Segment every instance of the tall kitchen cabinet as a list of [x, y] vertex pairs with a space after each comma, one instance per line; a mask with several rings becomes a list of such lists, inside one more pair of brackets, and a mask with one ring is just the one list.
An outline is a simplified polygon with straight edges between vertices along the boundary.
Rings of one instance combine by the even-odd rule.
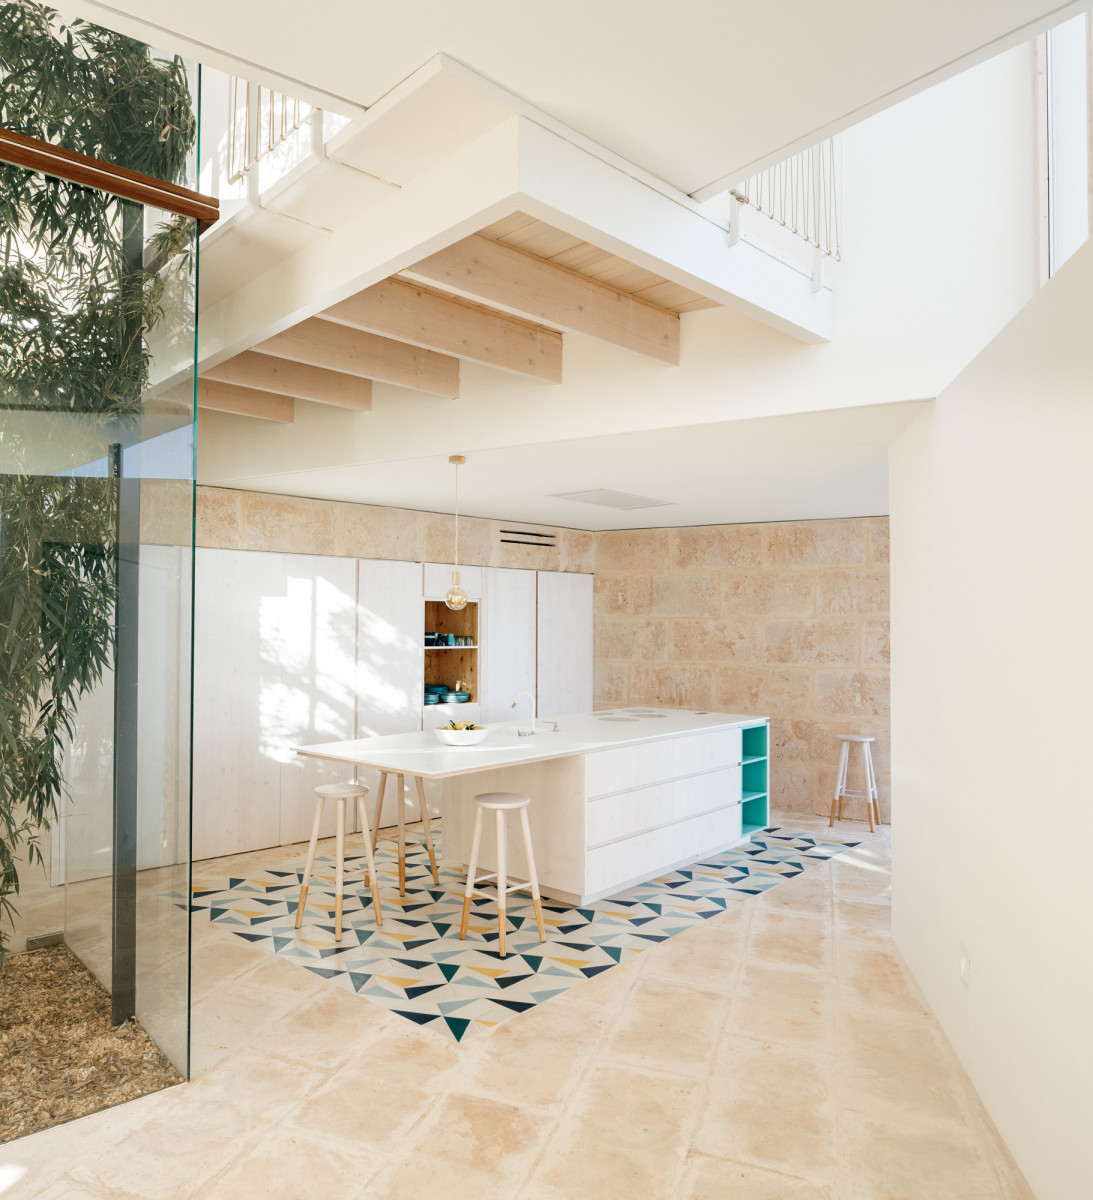
[[529, 705], [513, 711], [512, 703], [521, 692], [536, 693], [536, 646], [537, 636], [536, 601], [536, 571], [501, 568], [488, 568], [486, 572], [484, 612], [485, 646], [483, 723], [502, 722], [527, 717]]
[[[422, 685], [424, 662], [422, 630], [423, 563], [380, 560], [357, 560], [356, 662], [357, 738], [416, 731], [422, 728]], [[390, 825], [396, 822], [395, 777], [388, 780], [381, 825]], [[371, 788], [368, 807], [371, 814], [378, 790], [379, 772], [361, 769], [357, 777]], [[407, 819], [417, 819], [417, 793], [408, 797]]]
[[[344, 767], [299, 758], [292, 752], [295, 745], [352, 738], [355, 730], [356, 563], [352, 559], [199, 548], [196, 555], [193, 777], [193, 856], [200, 859], [301, 841], [309, 837], [314, 810], [314, 786], [344, 778]], [[325, 815], [322, 836], [334, 834], [332, 810]]]
[[538, 712], [544, 717], [593, 711], [594, 703], [593, 668], [593, 575], [551, 572], [537, 572], [537, 688]]

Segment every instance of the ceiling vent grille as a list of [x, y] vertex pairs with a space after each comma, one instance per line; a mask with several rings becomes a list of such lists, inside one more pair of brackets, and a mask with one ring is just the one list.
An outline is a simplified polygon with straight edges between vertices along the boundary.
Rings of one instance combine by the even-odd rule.
[[556, 544], [556, 534], [525, 530], [500, 529], [501, 542], [508, 544], [532, 545], [544, 548], [550, 548]]
[[671, 505], [675, 502], [656, 499], [609, 489], [592, 489], [592, 490], [555, 494], [551, 497], [599, 506], [624, 510], [630, 510]]

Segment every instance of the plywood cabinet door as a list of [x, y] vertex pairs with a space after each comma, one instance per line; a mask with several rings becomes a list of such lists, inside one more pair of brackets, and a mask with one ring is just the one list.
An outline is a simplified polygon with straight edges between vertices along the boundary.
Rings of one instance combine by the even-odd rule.
[[489, 567], [485, 572], [484, 625], [479, 679], [484, 674], [484, 722], [508, 721], [527, 716], [527, 704], [514, 714], [511, 704], [521, 692], [527, 691], [534, 695], [536, 690], [537, 576], [535, 571]]
[[273, 608], [282, 596], [282, 555], [258, 552], [202, 549], [196, 551], [194, 626], [193, 770], [193, 856], [197, 860], [280, 844], [280, 781], [279, 728], [280, 663], [267, 651], [266, 635]]
[[590, 712], [593, 707], [593, 576], [584, 574], [553, 572], [537, 572], [537, 693], [539, 714], [547, 718], [567, 714]]
[[[357, 723], [355, 736], [360, 738], [418, 731], [422, 728], [423, 651], [423, 567], [422, 563], [379, 560], [358, 560], [358, 576], [356, 676]], [[381, 824], [394, 824], [396, 817], [394, 780], [390, 782]], [[362, 769], [358, 777], [370, 786], [369, 811], [373, 810], [377, 794], [378, 772]], [[417, 819], [416, 799], [412, 798], [407, 807], [408, 819]]]
[[[350, 739], [354, 736], [356, 708], [355, 686], [357, 578], [355, 559], [287, 554], [282, 556], [281, 584], [278, 595], [266, 597], [262, 623], [263, 653], [280, 664], [278, 689], [267, 698], [264, 717], [266, 750], [280, 761], [280, 843], [288, 846], [309, 839], [316, 807], [314, 789], [318, 784], [350, 780], [352, 771], [344, 766], [295, 755], [294, 746]], [[320, 836], [333, 836], [335, 805], [327, 804]], [[355, 828], [355, 813], [346, 813], [350, 829]]]

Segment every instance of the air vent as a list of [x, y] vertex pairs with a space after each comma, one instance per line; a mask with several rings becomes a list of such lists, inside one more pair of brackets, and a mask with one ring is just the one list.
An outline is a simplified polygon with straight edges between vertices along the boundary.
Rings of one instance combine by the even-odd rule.
[[548, 548], [555, 545], [557, 535], [553, 533], [546, 533], [534, 531], [501, 529], [501, 542], [508, 544], [517, 544], [538, 546]]
[[609, 489], [591, 489], [593, 490], [555, 494], [550, 498], [557, 498], [604, 507], [626, 510], [672, 505], [674, 502], [645, 497]]

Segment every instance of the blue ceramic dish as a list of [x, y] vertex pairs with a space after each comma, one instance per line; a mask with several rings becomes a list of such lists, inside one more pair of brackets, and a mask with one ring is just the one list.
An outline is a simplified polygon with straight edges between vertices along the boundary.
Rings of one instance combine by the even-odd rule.
[[465, 692], [454, 692], [448, 691], [443, 694], [442, 698], [443, 702], [450, 703], [461, 703], [469, 701], [469, 693]]
[[437, 693], [425, 692], [423, 699], [425, 705], [431, 705], [440, 703], [441, 696]]

